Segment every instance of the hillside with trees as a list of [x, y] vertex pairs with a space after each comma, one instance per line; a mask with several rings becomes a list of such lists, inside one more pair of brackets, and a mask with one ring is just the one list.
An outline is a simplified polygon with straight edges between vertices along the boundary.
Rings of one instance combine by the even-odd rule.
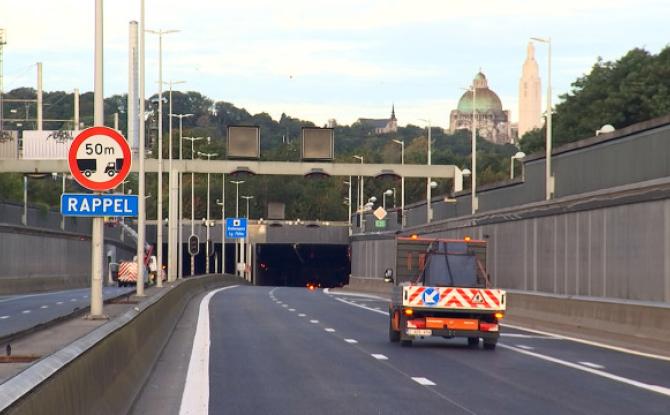
[[[282, 114], [276, 121], [267, 113], [252, 114], [227, 102], [214, 102], [200, 93], [192, 92], [173, 92], [173, 114], [194, 114], [183, 120], [183, 136], [188, 137], [211, 137], [211, 141], [202, 140], [196, 143], [195, 151], [219, 153], [218, 159], [225, 157], [226, 134], [228, 125], [255, 125], [261, 128], [261, 152], [263, 160], [299, 161], [301, 128], [315, 124]], [[240, 194], [254, 196], [251, 205], [251, 218], [264, 217], [268, 200], [286, 203], [286, 215], [290, 218], [333, 220], [346, 220], [347, 208], [345, 201], [349, 188], [343, 183], [348, 178], [307, 179], [303, 177], [258, 176], [249, 178], [240, 187]], [[335, 153], [337, 162], [355, 162], [353, 155], [362, 155], [367, 163], [400, 163], [400, 146], [391, 140], [396, 139], [405, 141], [405, 162], [409, 164], [425, 164], [427, 159], [427, 129], [412, 125], [399, 128], [397, 133], [376, 136], [371, 129], [356, 123], [350, 126], [335, 127]], [[470, 133], [463, 131], [450, 136], [440, 128], [433, 127], [432, 164], [453, 164], [463, 168], [470, 166]], [[516, 150], [512, 145], [499, 146], [478, 138], [479, 184], [504, 180], [508, 176], [509, 158]], [[73, 95], [61, 91], [44, 93], [44, 118], [67, 121], [45, 122], [44, 129], [72, 129]], [[40, 180], [31, 178], [28, 186], [30, 202], [53, 207], [58, 206], [60, 194], [60, 180], [54, 181], [48, 177]], [[105, 121], [108, 126], [113, 124], [114, 113], [119, 113], [119, 128], [124, 133], [126, 129], [126, 96], [115, 95], [105, 100]], [[17, 174], [0, 175], [0, 199], [22, 201], [22, 177]], [[374, 195], [381, 200], [382, 191], [395, 187], [397, 191], [397, 204], [400, 203], [400, 182], [391, 180], [375, 180], [370, 178], [365, 181], [366, 198]], [[34, 107], [8, 102], [5, 106], [5, 112], [15, 119], [28, 118], [20, 128], [34, 129]], [[425, 199], [425, 179], [407, 179], [406, 184], [406, 204]], [[196, 218], [204, 218], [206, 210], [206, 175], [196, 175]], [[80, 122], [85, 126], [92, 125], [93, 93], [81, 94], [80, 103]], [[211, 174], [211, 209], [214, 217], [220, 217], [220, 207], [215, 203], [221, 196], [221, 174]], [[147, 194], [153, 195], [147, 201], [149, 219], [155, 217], [156, 175], [147, 175]], [[36, 92], [27, 87], [8, 92], [5, 97], [32, 99]], [[227, 183], [226, 205], [227, 217], [234, 213], [234, 185]], [[168, 156], [168, 126], [167, 105], [164, 105], [163, 158]], [[173, 120], [173, 155], [179, 155], [178, 120]], [[190, 174], [184, 176], [186, 212], [190, 212]], [[433, 194], [446, 194], [452, 189], [452, 181], [438, 181], [438, 187]], [[147, 138], [156, 136], [156, 121], [149, 112]], [[184, 141], [184, 159], [192, 158], [190, 142]], [[131, 175], [127, 187], [136, 191], [136, 175]], [[81, 190], [75, 182], [68, 181], [68, 192]], [[167, 179], [164, 179], [163, 195], [167, 198]], [[152, 152], [155, 158], [158, 145], [154, 142]], [[354, 178], [354, 205], [356, 190], [356, 178]], [[240, 215], [244, 214], [245, 206], [240, 206]], [[148, 102], [157, 100], [155, 95]]]

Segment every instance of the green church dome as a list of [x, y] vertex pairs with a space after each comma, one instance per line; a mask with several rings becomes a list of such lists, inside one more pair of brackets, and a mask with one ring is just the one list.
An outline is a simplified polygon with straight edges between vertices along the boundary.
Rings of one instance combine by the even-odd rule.
[[[476, 89], [475, 106], [476, 111], [481, 113], [490, 112], [502, 112], [503, 110], [501, 101], [497, 94], [488, 88], [487, 80], [483, 73], [479, 72], [475, 77], [473, 83]], [[473, 100], [471, 91], [466, 91], [460, 99], [457, 108], [459, 112], [466, 113], [470, 113], [474, 110], [472, 108]]]

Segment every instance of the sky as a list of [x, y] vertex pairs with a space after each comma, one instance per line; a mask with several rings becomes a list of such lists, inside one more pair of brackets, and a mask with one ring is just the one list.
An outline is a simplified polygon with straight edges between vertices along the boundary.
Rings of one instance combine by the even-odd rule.
[[[529, 37], [552, 37], [552, 81], [554, 102], [567, 91], [576, 78], [588, 72], [598, 57], [614, 61], [636, 46], [656, 53], [670, 43], [670, 0], [292, 0], [184, 1], [146, 0], [146, 29], [181, 30], [163, 37], [163, 80], [186, 81], [179, 89], [197, 91], [215, 100], [224, 100], [253, 113], [266, 112], [276, 119], [283, 113], [323, 125], [332, 117], [340, 124], [350, 124], [358, 118], [386, 118], [394, 103], [399, 124], [432, 125], [448, 127], [450, 113], [480, 67], [487, 76], [490, 88], [497, 93], [515, 121], [518, 114], [518, 85]], [[0, 28], [7, 30], [4, 57], [4, 90], [25, 86], [35, 87], [35, 62], [43, 62], [45, 90], [93, 90], [94, 0], [0, 0]], [[104, 6], [105, 96], [128, 92], [128, 22], [140, 18], [140, 0], [106, 0]], [[158, 38], [147, 33], [147, 97], [158, 90]], [[544, 90], [547, 76], [547, 46], [538, 43], [536, 51]]]

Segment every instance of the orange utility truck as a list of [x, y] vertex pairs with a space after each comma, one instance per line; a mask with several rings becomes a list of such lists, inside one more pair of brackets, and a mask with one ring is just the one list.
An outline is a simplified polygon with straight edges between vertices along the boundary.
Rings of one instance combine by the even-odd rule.
[[414, 340], [431, 336], [440, 336], [446, 338], [465, 337], [471, 347], [477, 347], [482, 338], [484, 349], [494, 350], [500, 333], [499, 321], [504, 317], [506, 294], [504, 290], [492, 288], [491, 280], [485, 269], [487, 242], [468, 238], [460, 240], [420, 238], [413, 236], [396, 238], [396, 269], [386, 269], [385, 280], [394, 284], [389, 310], [389, 338], [391, 342], [399, 342], [404, 346], [410, 346]]

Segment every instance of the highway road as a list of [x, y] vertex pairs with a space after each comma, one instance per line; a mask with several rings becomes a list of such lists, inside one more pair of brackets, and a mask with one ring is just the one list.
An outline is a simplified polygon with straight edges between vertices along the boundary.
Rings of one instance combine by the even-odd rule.
[[[74, 311], [90, 306], [90, 288], [82, 288], [62, 291], [0, 297], [0, 337], [16, 333], [70, 314]], [[103, 287], [103, 299], [113, 298], [125, 293], [133, 292], [135, 288]]]
[[199, 316], [181, 327], [193, 331], [196, 335], [174, 336], [171, 342], [194, 338], [193, 345], [179, 356], [161, 356], [165, 370], [149, 382], [144, 398], [167, 387], [160, 383], [168, 372], [184, 371], [183, 378], [166, 389], [172, 392], [176, 383], [182, 391], [182, 398], [154, 399], [163, 403], [159, 411], [146, 399], [135, 413], [286, 414], [563, 414], [667, 414], [670, 407], [670, 360], [633, 354], [525, 330], [505, 328], [496, 351], [468, 348], [464, 339], [428, 339], [416, 341], [409, 349], [387, 341], [387, 303], [384, 299], [296, 288], [239, 286], [208, 294], [199, 304]]

